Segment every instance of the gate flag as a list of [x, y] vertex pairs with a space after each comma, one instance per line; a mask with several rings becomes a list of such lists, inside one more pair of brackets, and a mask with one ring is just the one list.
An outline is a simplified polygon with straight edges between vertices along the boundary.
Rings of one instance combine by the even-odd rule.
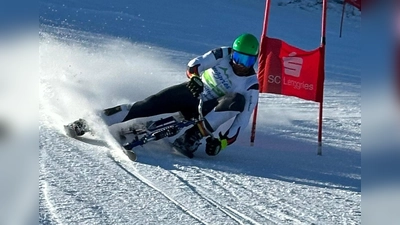
[[347, 3], [352, 5], [357, 8], [361, 11], [361, 0], [345, 0], [343, 4], [346, 4]]
[[321, 47], [311, 51], [306, 51], [290, 45], [279, 39], [271, 38], [264, 36], [262, 41], [259, 69], [260, 92], [267, 93], [272, 93], [298, 97], [305, 100], [309, 100], [317, 102], [322, 102], [324, 75], [321, 53]]
[[[260, 93], [272, 93], [290, 96], [294, 96], [306, 100], [314, 101], [319, 103], [318, 136], [318, 155], [322, 155], [322, 135], [323, 93], [325, 74], [325, 57], [326, 35], [326, 22], [327, 0], [322, 0], [321, 38], [321, 42], [319, 47], [310, 51], [306, 51], [290, 45], [279, 39], [271, 38], [267, 35], [270, 6], [271, 0], [266, 0], [266, 3], [258, 64], [258, 76], [260, 87]], [[254, 144], [256, 129], [256, 123], [258, 111], [258, 103], [254, 110], [250, 141], [251, 145]], [[361, 0], [345, 0], [348, 1], [361, 2]]]

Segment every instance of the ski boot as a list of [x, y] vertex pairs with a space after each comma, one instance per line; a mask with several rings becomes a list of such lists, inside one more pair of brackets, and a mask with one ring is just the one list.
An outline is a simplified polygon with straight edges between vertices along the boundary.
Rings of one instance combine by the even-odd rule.
[[73, 122], [67, 125], [64, 125], [64, 129], [67, 135], [73, 138], [84, 135], [87, 132], [92, 132], [84, 119], [80, 119], [78, 120]]
[[179, 137], [174, 141], [172, 145], [174, 149], [181, 153], [189, 158], [193, 158], [194, 156], [193, 152], [194, 153], [198, 148], [201, 143], [201, 140], [203, 137], [197, 125], [196, 125], [185, 131], [185, 133]]

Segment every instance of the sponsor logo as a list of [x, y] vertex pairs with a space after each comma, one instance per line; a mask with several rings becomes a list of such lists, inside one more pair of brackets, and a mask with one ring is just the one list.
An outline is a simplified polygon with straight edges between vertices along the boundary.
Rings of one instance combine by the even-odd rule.
[[218, 74], [220, 74], [219, 72], [213, 68], [210, 68], [203, 73], [203, 81], [205, 81], [207, 95], [211, 95], [215, 97], [220, 97], [224, 95], [225, 95], [225, 91], [220, 87], [220, 83], [221, 83], [217, 77], [215, 72], [218, 72]]
[[295, 77], [300, 77], [301, 69], [302, 69], [303, 59], [299, 57], [294, 57], [298, 54], [295, 52], [291, 52], [288, 57], [283, 57], [284, 73], [287, 75]]
[[304, 82], [295, 81], [295, 80], [284, 77], [282, 81], [282, 79], [281, 76], [271, 75], [269, 75], [268, 78], [268, 82], [272, 84], [279, 84], [283, 83], [283, 85], [290, 86], [298, 90], [302, 89], [310, 91], [314, 90], [314, 85], [312, 84], [306, 83], [303, 81]]
[[227, 72], [229, 68], [221, 67], [212, 67], [204, 72], [203, 75], [204, 79], [203, 80], [206, 84], [218, 97], [222, 96], [226, 94], [227, 90], [231, 89], [232, 85], [232, 81], [229, 78], [229, 76]]
[[303, 89], [304, 90], [310, 91], [314, 90], [314, 85], [303, 81], [299, 81], [291, 78], [292, 77], [296, 78], [300, 78], [301, 72], [303, 65], [303, 59], [300, 57], [296, 57], [297, 53], [295, 52], [291, 52], [288, 57], [283, 57], [283, 65], [284, 69], [283, 73], [288, 76], [280, 76], [272, 75], [272, 74], [268, 76], [268, 82], [272, 84], [276, 84], [280, 85], [281, 84], [287, 86], [291, 86], [295, 89], [299, 90]]
[[229, 80], [229, 75], [227, 73], [228, 68], [221, 67], [217, 67], [220, 69], [225, 73], [223, 74], [221, 74], [221, 73], [218, 69], [214, 67], [213, 66], [213, 70], [218, 83], [221, 83], [225, 88], [226, 89], [230, 89], [232, 85], [230, 79]]

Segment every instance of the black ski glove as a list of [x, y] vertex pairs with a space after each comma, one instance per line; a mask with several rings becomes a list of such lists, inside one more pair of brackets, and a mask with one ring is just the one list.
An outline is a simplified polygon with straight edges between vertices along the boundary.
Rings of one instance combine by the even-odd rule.
[[222, 150], [226, 148], [228, 144], [226, 137], [223, 137], [221, 133], [219, 133], [220, 138], [208, 137], [206, 140], [206, 153], [211, 156], [215, 156], [216, 155]]
[[204, 88], [203, 82], [202, 82], [201, 78], [197, 75], [193, 75], [190, 79], [186, 86], [187, 86], [190, 91], [192, 92], [193, 96], [197, 98], [203, 92]]

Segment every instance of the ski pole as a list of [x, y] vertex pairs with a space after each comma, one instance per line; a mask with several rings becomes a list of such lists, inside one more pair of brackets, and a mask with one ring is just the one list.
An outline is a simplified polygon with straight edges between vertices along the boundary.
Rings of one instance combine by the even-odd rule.
[[209, 136], [212, 136], [210, 137], [214, 138], [213, 133], [208, 130], [206, 125], [204, 121], [204, 117], [202, 111], [204, 99], [203, 101], [203, 96], [201, 93], [199, 96], [199, 97], [198, 114], [199, 112], [199, 122], [202, 123], [203, 128], [205, 129]]
[[199, 115], [199, 120], [202, 121], [204, 120], [203, 113], [202, 114], [203, 99], [202, 94], [200, 94], [199, 97], [198, 111]]

